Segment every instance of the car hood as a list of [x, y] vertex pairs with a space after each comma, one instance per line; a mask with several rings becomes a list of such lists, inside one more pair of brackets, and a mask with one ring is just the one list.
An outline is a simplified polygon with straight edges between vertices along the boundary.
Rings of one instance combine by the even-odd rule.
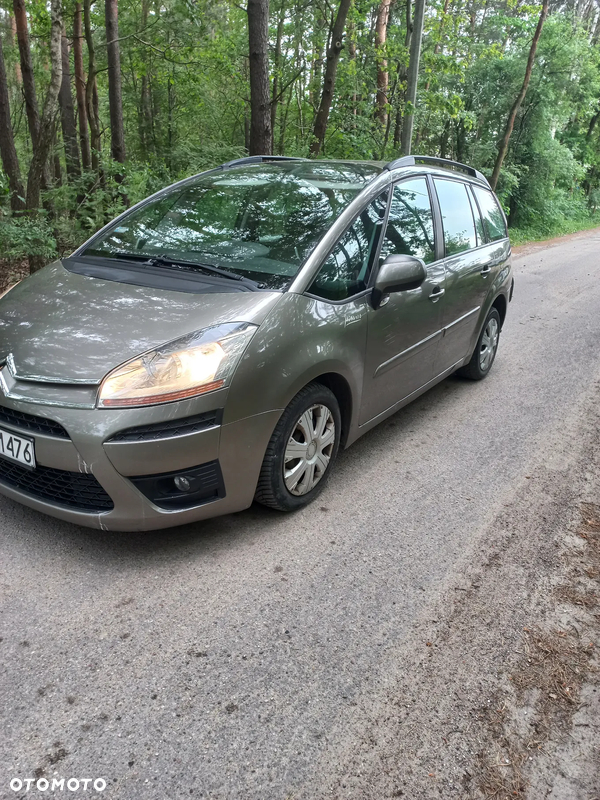
[[18, 377], [64, 382], [98, 382], [113, 368], [141, 353], [191, 332], [227, 322], [238, 321], [259, 324], [282, 297], [281, 292], [234, 292], [193, 294], [133, 285], [80, 275], [67, 271], [60, 262], [55, 262], [21, 282], [0, 301], [0, 364], [11, 354]]

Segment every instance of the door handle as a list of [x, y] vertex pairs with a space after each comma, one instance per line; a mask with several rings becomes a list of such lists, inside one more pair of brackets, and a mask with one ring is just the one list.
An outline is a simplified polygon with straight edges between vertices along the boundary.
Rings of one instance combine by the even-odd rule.
[[485, 277], [491, 272], [491, 268], [488, 264], [488, 266], [485, 266], [480, 272], [480, 274], [484, 277]]
[[438, 285], [435, 285], [429, 297], [430, 300], [435, 303], [445, 294], [445, 289], [444, 289]]

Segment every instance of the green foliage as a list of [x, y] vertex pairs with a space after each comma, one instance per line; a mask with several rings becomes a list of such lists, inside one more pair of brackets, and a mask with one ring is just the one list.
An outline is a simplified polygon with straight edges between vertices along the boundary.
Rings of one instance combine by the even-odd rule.
[[[67, 181], [60, 131], [56, 146], [64, 174], [44, 194], [45, 212], [36, 217], [12, 218], [7, 209], [8, 187], [0, 171], [0, 228], [4, 253], [50, 257], [70, 251], [120, 211], [171, 182], [245, 154], [249, 117], [249, 70], [247, 18], [243, 5], [231, 0], [119, 0], [119, 19], [127, 164], [116, 165], [111, 162], [104, 3], [92, 4], [91, 15], [98, 70], [97, 82], [102, 134], [101, 171]], [[426, 16], [417, 107], [410, 110], [405, 103], [406, 73], [409, 57], [405, 0], [392, 3], [385, 44], [376, 48], [374, 31], [379, 1], [354, 0], [348, 18], [323, 152], [324, 157], [381, 159], [397, 157], [403, 114], [416, 111], [413, 151], [464, 161], [491, 175], [507, 116], [522, 83], [531, 40], [539, 17], [540, 5], [512, 0], [488, 0], [484, 5], [456, 0], [430, 0]], [[595, 5], [555, 9], [544, 26], [528, 92], [519, 112], [497, 190], [514, 230], [547, 234], [589, 222], [600, 203], [600, 120], [600, 71], [600, 46], [595, 39]], [[274, 153], [307, 156], [320, 97], [336, 5], [322, 0], [307, 4], [294, 0], [271, 0], [271, 88], [276, 102], [273, 149]], [[23, 177], [27, 176], [31, 147], [17, 74], [18, 50], [7, 33], [3, 38], [14, 132]], [[49, 82], [48, 59], [49, 13], [43, 0], [26, 0], [39, 107]], [[388, 81], [383, 120], [375, 113], [378, 71], [387, 66]], [[68, 36], [72, 35], [73, 3], [64, 5]]]
[[596, 213], [588, 212], [581, 218], [566, 218], [557, 223], [551, 231], [534, 227], [513, 227], [510, 231], [511, 243], [516, 246], [536, 241], [548, 239], [550, 236], [555, 237], [566, 235], [590, 229], [600, 227], [600, 214]]
[[26, 216], [17, 217], [4, 215], [0, 217], [0, 250], [3, 259], [21, 260], [24, 255], [38, 256], [50, 261], [57, 253], [54, 232], [43, 214], [39, 214], [34, 217]]

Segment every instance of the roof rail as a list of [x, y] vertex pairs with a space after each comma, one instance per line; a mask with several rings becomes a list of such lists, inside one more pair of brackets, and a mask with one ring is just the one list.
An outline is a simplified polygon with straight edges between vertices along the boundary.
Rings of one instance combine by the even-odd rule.
[[464, 173], [481, 180], [489, 185], [487, 180], [483, 174], [474, 168], [461, 163], [439, 157], [421, 156], [411, 156], [402, 157], [388, 163], [384, 168], [391, 171], [397, 168], [414, 166], [421, 164], [434, 167], [437, 166], [443, 169]]
[[267, 162], [286, 161], [306, 160], [301, 158], [272, 155], [253, 155], [232, 160], [221, 165], [220, 169], [226, 169], [243, 165], [249, 165]]

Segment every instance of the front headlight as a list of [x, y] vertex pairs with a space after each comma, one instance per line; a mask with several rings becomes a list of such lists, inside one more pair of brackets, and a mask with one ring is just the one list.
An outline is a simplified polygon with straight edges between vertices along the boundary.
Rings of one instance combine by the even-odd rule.
[[191, 334], [180, 338], [128, 361], [108, 374], [100, 386], [97, 405], [101, 407], [125, 407], [154, 405], [188, 398], [225, 387], [233, 375], [234, 370], [257, 326], [247, 323], [228, 323]]

